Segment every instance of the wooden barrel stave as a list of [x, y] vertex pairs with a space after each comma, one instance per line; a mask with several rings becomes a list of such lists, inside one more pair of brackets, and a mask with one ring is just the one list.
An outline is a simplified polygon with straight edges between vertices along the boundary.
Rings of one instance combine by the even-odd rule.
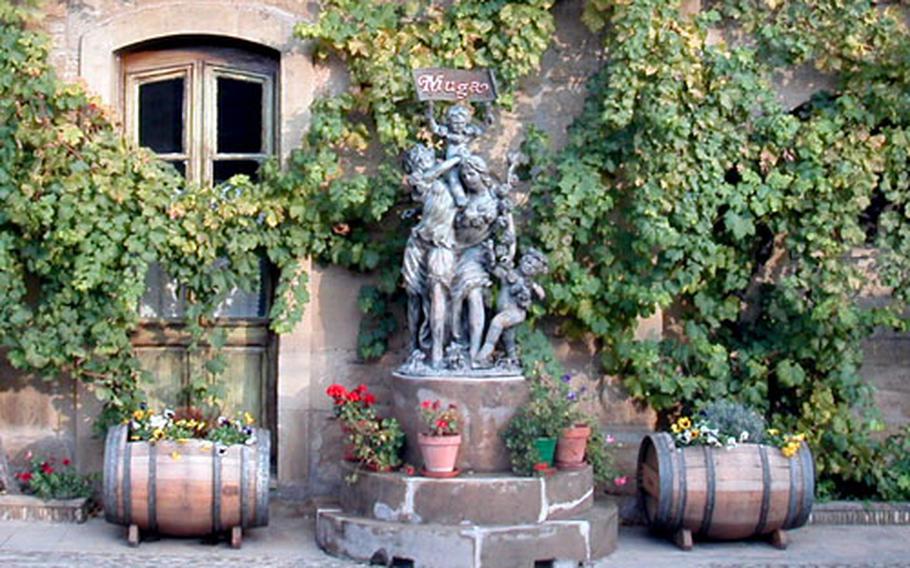
[[268, 525], [269, 431], [260, 429], [256, 431], [256, 446], [231, 446], [219, 451], [217, 446], [208, 441], [192, 440], [184, 442], [164, 441], [153, 444], [145, 442], [126, 442], [126, 425], [120, 425], [110, 430], [106, 441], [103, 492], [105, 516], [109, 522], [125, 525], [135, 524], [142, 530], [177, 536], [193, 536], [225, 531], [235, 527], [249, 528]]
[[814, 497], [814, 470], [811, 453], [807, 445], [803, 444], [795, 458], [788, 458], [772, 447], [748, 444], [729, 449], [722, 449], [700, 446], [677, 449], [670, 434], [660, 433], [647, 436], [640, 446], [638, 472], [640, 504], [647, 521], [654, 527], [670, 531], [684, 529], [716, 539], [735, 539], [771, 533], [778, 529], [798, 528], [808, 520]]

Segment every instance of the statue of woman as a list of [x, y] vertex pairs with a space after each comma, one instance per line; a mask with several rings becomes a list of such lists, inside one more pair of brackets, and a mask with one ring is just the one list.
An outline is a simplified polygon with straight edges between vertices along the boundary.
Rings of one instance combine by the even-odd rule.
[[418, 356], [424, 344], [430, 343], [430, 365], [437, 369], [442, 365], [446, 338], [447, 300], [455, 266], [455, 242], [454, 223], [457, 210], [454, 198], [449, 187], [439, 178], [462, 160], [457, 157], [439, 163], [432, 149], [418, 143], [408, 151], [404, 160], [404, 167], [408, 175], [406, 179], [412, 190], [412, 197], [422, 204], [421, 219], [411, 232], [405, 248], [402, 272], [408, 297], [408, 311], [407, 315], [412, 357]]
[[[482, 158], [472, 155], [463, 159], [460, 165], [461, 182], [466, 191], [467, 203], [463, 210], [459, 212], [455, 223], [456, 239], [459, 252], [453, 281], [451, 298], [453, 340], [461, 344], [466, 330], [468, 336], [470, 361], [474, 364], [481, 347], [486, 319], [484, 297], [487, 289], [492, 286], [491, 270], [493, 260], [488, 251], [494, 250], [498, 262], [511, 263], [515, 254], [515, 239], [514, 226], [508, 194], [514, 181], [513, 167], [511, 163], [507, 184], [501, 184], [492, 176], [486, 163]], [[462, 320], [465, 302], [467, 305], [467, 323]]]

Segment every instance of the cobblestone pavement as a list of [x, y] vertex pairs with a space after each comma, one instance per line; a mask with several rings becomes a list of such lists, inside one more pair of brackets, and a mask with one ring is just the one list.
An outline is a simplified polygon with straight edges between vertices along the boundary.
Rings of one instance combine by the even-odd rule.
[[[137, 548], [128, 548], [125, 542], [125, 529], [105, 523], [102, 519], [94, 518], [81, 525], [50, 524], [0, 521], [0, 568], [152, 568], [300, 567], [311, 568], [350, 568], [363, 565], [325, 555], [315, 544], [313, 518], [296, 509], [279, 506], [272, 507], [270, 527], [249, 531], [240, 550], [231, 549], [225, 543], [205, 544], [196, 539], [165, 538], [143, 543]], [[667, 541], [653, 536], [641, 527], [624, 527], [620, 529], [619, 549], [607, 558], [594, 564], [592, 568], [734, 568], [838, 568], [843, 567], [910, 568], [910, 526], [810, 526], [791, 533], [791, 546], [782, 552], [761, 541], [720, 543], [696, 541], [694, 550], [685, 553]], [[558, 562], [553, 568], [568, 568]], [[503, 567], [510, 568], [506, 560]]]

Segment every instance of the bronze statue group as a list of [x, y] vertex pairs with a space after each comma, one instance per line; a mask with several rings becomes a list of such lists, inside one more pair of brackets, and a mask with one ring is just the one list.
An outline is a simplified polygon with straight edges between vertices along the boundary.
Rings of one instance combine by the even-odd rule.
[[[454, 104], [447, 109], [445, 124], [437, 124], [430, 104], [427, 114], [430, 130], [445, 141], [445, 159], [439, 159], [433, 149], [420, 143], [406, 151], [404, 166], [412, 198], [421, 205], [421, 217], [407, 240], [402, 269], [408, 300], [409, 356], [401, 371], [410, 374], [443, 373], [471, 373], [493, 369], [511, 373], [519, 368], [515, 338], [516, 326], [523, 322], [534, 298], [544, 299], [544, 290], [532, 279], [548, 270], [546, 256], [531, 247], [516, 262], [517, 244], [510, 194], [517, 180], [516, 172], [521, 156], [517, 153], [509, 154], [506, 181], [502, 184], [491, 173], [485, 160], [469, 151], [469, 143], [484, 133], [484, 127], [471, 121], [471, 109], [461, 104]], [[488, 313], [487, 299], [496, 279], [499, 285], [494, 314]], [[502, 350], [497, 358], [497, 348], [501, 342]]]

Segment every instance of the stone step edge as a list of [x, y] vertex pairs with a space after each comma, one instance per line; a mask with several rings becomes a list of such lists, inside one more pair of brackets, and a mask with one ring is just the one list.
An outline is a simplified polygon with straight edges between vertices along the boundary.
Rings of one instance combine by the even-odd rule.
[[[359, 479], [348, 488], [341, 501], [341, 507], [346, 513], [387, 522], [400, 522], [410, 524], [436, 524], [451, 525], [467, 523], [481, 525], [510, 525], [542, 523], [548, 520], [561, 520], [582, 514], [592, 507], [596, 495], [591, 467], [587, 466], [581, 470], [559, 471], [550, 476], [536, 477], [517, 476], [511, 473], [470, 475], [444, 479], [365, 472], [358, 473]], [[469, 521], [447, 522], [436, 516], [426, 520], [417, 514], [415, 496], [421, 486], [438, 491], [463, 485], [489, 485], [488, 491], [493, 491], [504, 482], [511, 483], [513, 491], [521, 487], [539, 501], [537, 510], [527, 510], [508, 519], [493, 520], [490, 515], [474, 512], [464, 514], [474, 519]], [[404, 489], [397, 502], [387, 500], [396, 493], [389, 488]], [[372, 503], [372, 512], [354, 498]], [[349, 472], [354, 472], [354, 467], [344, 463], [343, 468]], [[532, 503], [526, 499], [525, 505]]]
[[808, 523], [816, 525], [910, 525], [910, 502], [864, 502], [837, 501], [825, 503], [817, 503], [811, 512]]
[[[403, 535], [412, 535], [415, 547], [442, 540], [454, 539], [453, 545], [465, 545], [465, 539], [471, 544], [470, 563], [465, 565], [465, 553], [458, 557], [457, 550], [448, 549], [455, 566], [489, 567], [490, 562], [481, 562], [485, 539], [498, 539], [501, 547], [503, 539], [508, 540], [510, 534], [514, 535], [514, 543], [520, 546], [527, 541], [529, 532], [548, 533], [559, 527], [578, 526], [578, 535], [584, 539], [585, 552], [567, 558], [551, 556], [547, 559], [572, 560], [580, 563], [592, 561], [609, 555], [616, 549], [618, 538], [618, 511], [614, 502], [597, 502], [591, 509], [571, 519], [553, 520], [538, 524], [504, 525], [460, 525], [414, 524], [385, 521], [345, 514], [339, 507], [319, 507], [316, 512], [316, 540], [321, 549], [332, 555], [363, 561], [376, 561], [375, 554], [370, 557], [355, 552], [350, 555], [326, 540], [330, 539], [329, 531], [336, 530], [345, 523], [354, 524], [359, 540], [372, 529], [385, 537], [387, 547], [381, 547], [387, 561], [394, 559], [412, 560], [415, 566], [447, 566], [451, 564], [439, 564], [435, 561], [425, 562], [421, 560], [419, 550], [396, 550], [396, 546], [401, 547], [406, 540]], [[604, 530], [594, 536], [592, 529], [594, 525], [602, 526]], [[434, 548], [430, 557], [435, 558], [442, 550]], [[535, 561], [542, 559], [532, 559], [528, 566], [533, 567]], [[507, 566], [514, 566], [509, 559]], [[565, 539], [559, 539], [559, 543], [565, 543]]]

